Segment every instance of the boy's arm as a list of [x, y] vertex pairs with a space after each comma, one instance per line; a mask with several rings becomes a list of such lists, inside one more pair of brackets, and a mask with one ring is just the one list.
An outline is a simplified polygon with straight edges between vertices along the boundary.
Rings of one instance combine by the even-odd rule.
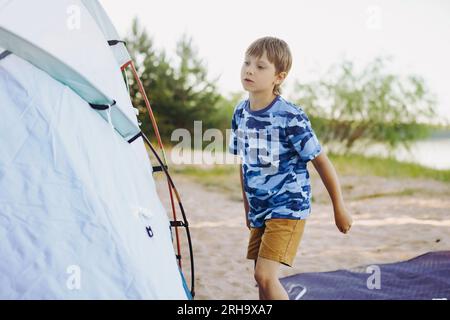
[[320, 176], [330, 196], [331, 200], [333, 204], [335, 221], [338, 228], [341, 232], [346, 233], [350, 230], [353, 221], [350, 215], [345, 208], [340, 186], [336, 172], [333, 165], [328, 158], [324, 151], [322, 151], [321, 154], [311, 161], [313, 164]]
[[250, 229], [250, 225], [247, 214], [248, 214], [249, 210], [249, 206], [248, 202], [244, 189], [243, 177], [242, 170], [242, 164], [240, 164], [240, 177], [242, 192], [243, 199], [244, 203], [245, 215], [245, 219], [247, 228]]

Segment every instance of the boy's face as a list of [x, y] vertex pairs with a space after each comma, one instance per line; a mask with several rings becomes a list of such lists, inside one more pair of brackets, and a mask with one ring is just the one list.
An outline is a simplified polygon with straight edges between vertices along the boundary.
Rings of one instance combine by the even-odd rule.
[[251, 93], [266, 92], [272, 92], [275, 85], [277, 84], [281, 84], [286, 76], [286, 72], [282, 72], [277, 75], [275, 65], [269, 61], [265, 51], [260, 58], [252, 56], [246, 55], [241, 70], [241, 81], [243, 86], [245, 90]]

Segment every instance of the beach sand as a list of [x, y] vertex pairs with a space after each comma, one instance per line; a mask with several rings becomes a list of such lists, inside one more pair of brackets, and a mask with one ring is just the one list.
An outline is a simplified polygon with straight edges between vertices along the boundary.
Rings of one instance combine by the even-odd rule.
[[[346, 205], [354, 220], [354, 224], [349, 234], [345, 235], [340, 233], [334, 223], [332, 207], [325, 188], [314, 170], [310, 170], [314, 200], [311, 215], [307, 221], [304, 235], [293, 268], [282, 266], [280, 270], [280, 277], [306, 272], [319, 272], [353, 268], [364, 265], [396, 262], [412, 258], [430, 251], [450, 250], [450, 185], [430, 180], [416, 179], [393, 179], [378, 177], [341, 176], [340, 180]], [[184, 175], [173, 175], [189, 220], [195, 258], [196, 300], [213, 299], [258, 299], [257, 287], [253, 277], [253, 261], [245, 259], [249, 232], [245, 225], [243, 204], [225, 192], [212, 191]], [[156, 182], [158, 192], [166, 208], [170, 208], [166, 181], [159, 177]], [[180, 234], [183, 250], [183, 271], [189, 276], [189, 258], [184, 231], [180, 227]]]

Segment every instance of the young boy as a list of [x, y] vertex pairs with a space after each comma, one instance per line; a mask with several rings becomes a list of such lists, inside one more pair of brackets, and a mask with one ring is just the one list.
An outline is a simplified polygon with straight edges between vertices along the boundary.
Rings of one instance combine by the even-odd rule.
[[249, 94], [249, 98], [236, 106], [232, 120], [232, 130], [230, 144], [230, 153], [241, 155], [242, 161], [240, 171], [244, 202], [246, 223], [250, 233], [247, 258], [255, 261], [255, 278], [258, 284], [260, 299], [289, 299], [278, 278], [280, 263], [292, 266], [303, 232], [306, 219], [311, 213], [311, 189], [307, 163], [311, 161], [318, 172], [332, 200], [336, 225], [342, 233], [348, 233], [352, 224], [352, 219], [345, 208], [337, 176], [334, 168], [322, 148], [311, 126], [309, 119], [302, 109], [280, 97], [280, 86], [290, 70], [292, 59], [288, 45], [282, 40], [271, 37], [264, 37], [253, 42], [247, 50], [241, 72], [242, 85]]

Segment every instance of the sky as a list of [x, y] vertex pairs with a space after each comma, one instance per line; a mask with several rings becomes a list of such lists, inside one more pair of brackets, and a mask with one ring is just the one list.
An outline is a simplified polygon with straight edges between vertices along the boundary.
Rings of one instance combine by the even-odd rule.
[[192, 37], [199, 56], [207, 64], [210, 80], [219, 77], [217, 84], [222, 93], [243, 92], [239, 76], [245, 50], [252, 41], [263, 36], [274, 36], [285, 40], [290, 46], [293, 56], [293, 65], [284, 87], [287, 95], [292, 94], [295, 81], [309, 81], [315, 79], [332, 65], [339, 62], [344, 58], [352, 60], [359, 69], [378, 56], [392, 56], [391, 70], [401, 75], [415, 74], [423, 77], [430, 89], [437, 97], [439, 118], [450, 121], [450, 1], [399, 0], [383, 1], [350, 0], [332, 1], [325, 0], [311, 1], [289, 0], [229, 0], [225, 1], [201, 0], [162, 0], [158, 1], [130, 0], [124, 1], [100, 0], [122, 38], [129, 33], [132, 19], [137, 17], [153, 39], [155, 48], [164, 50], [174, 59], [176, 43], [184, 33]]

